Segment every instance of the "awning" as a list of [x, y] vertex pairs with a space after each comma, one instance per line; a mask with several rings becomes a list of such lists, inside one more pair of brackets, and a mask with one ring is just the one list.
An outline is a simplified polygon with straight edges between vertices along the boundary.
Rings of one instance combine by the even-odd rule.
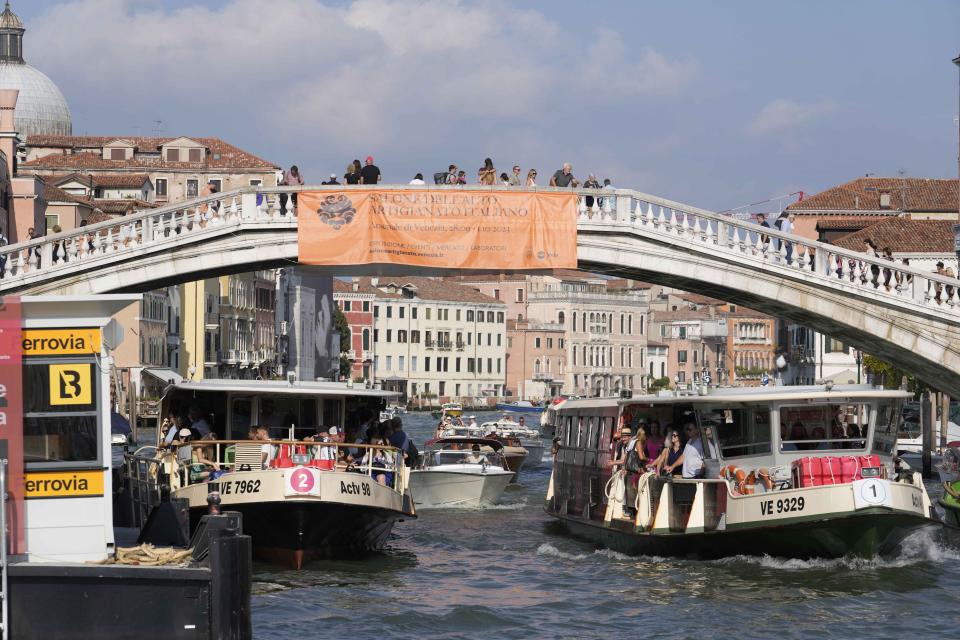
[[167, 368], [159, 368], [152, 367], [148, 368], [143, 368], [141, 372], [143, 374], [147, 374], [166, 384], [176, 384], [183, 382], [184, 378], [174, 370]]

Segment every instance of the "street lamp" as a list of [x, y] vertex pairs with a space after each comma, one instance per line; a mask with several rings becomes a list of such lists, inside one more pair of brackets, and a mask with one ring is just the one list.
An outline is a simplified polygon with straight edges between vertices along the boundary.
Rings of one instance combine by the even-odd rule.
[[855, 349], [855, 359], [857, 367], [857, 385], [861, 384], [861, 365], [863, 357], [862, 351], [858, 349]]

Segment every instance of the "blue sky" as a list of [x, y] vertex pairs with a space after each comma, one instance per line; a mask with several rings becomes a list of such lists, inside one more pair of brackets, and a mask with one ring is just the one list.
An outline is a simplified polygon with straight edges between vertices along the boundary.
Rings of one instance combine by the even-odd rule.
[[222, 0], [216, 2], [141, 0], [13, 0], [13, 8], [27, 22], [26, 58], [56, 81], [71, 104], [75, 134], [149, 134], [161, 118], [164, 135], [216, 135], [282, 165], [299, 164], [310, 182], [318, 183], [331, 172], [342, 174], [347, 161], [373, 153], [388, 182], [406, 182], [418, 170], [428, 176], [454, 162], [472, 177], [486, 155], [503, 171], [515, 163], [539, 169], [542, 182], [567, 159], [581, 178], [591, 171], [613, 183], [719, 211], [799, 189], [811, 193], [864, 174], [945, 177], [956, 176], [958, 69], [950, 61], [960, 53], [960, 1], [647, 2], [534, 2]]

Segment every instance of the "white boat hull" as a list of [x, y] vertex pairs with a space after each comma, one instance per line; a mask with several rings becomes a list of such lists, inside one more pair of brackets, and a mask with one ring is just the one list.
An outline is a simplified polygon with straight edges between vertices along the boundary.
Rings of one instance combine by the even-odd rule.
[[414, 470], [410, 472], [410, 491], [415, 505], [419, 508], [477, 508], [495, 505], [498, 501], [506, 487], [514, 476], [512, 472], [491, 469], [486, 473], [436, 469]]

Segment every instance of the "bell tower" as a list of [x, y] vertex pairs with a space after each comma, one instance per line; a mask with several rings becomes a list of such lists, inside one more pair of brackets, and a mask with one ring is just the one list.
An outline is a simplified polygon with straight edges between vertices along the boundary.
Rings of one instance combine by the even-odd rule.
[[3, 12], [0, 16], [0, 62], [24, 64], [22, 43], [25, 29], [20, 19], [11, 9], [9, 1], [7, 1]]

